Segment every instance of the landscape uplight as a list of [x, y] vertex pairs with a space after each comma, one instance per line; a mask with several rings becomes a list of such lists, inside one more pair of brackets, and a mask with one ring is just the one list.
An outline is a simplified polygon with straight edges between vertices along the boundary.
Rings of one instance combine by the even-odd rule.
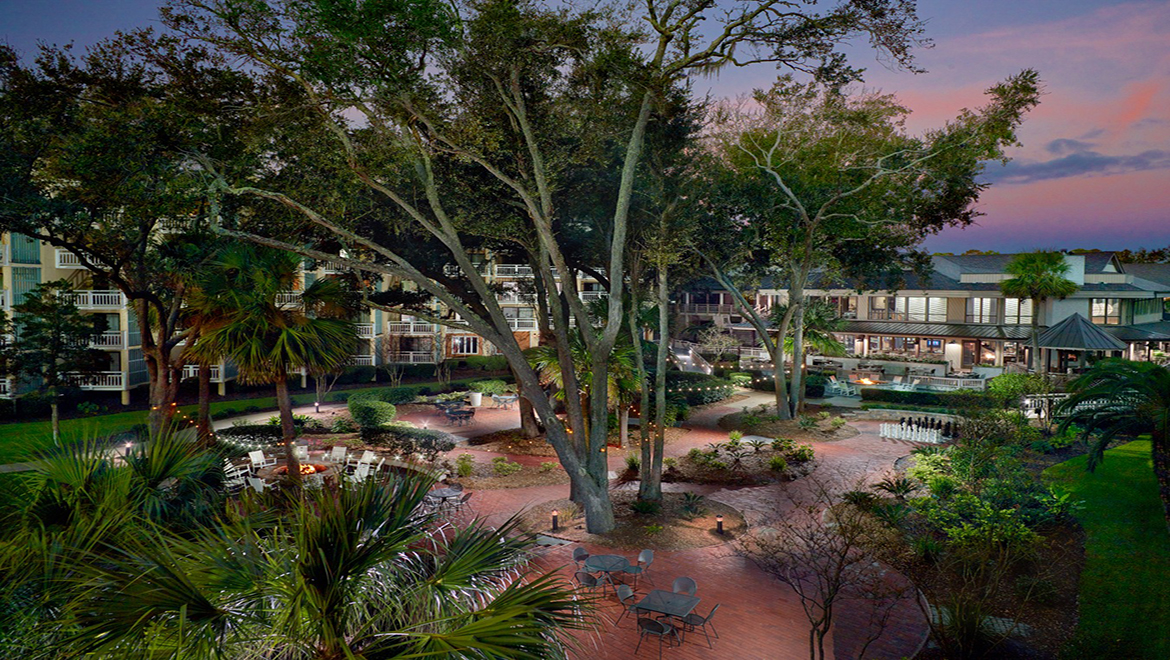
[[716, 515], [716, 530], [718, 534], [722, 535], [724, 534], [723, 519], [723, 515]]
[[552, 531], [557, 531], [559, 526], [559, 511], [555, 509], [552, 512]]

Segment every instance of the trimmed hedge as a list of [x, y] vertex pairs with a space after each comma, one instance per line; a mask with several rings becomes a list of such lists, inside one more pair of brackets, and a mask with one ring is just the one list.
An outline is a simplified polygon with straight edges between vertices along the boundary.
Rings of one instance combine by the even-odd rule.
[[507, 357], [503, 356], [472, 356], [465, 358], [462, 362], [468, 369], [476, 369], [482, 371], [508, 371]]
[[667, 373], [666, 378], [668, 397], [683, 400], [688, 406], [695, 406], [713, 403], [729, 398], [734, 392], [734, 386], [732, 382], [707, 374], [692, 372], [671, 371]]
[[377, 428], [394, 421], [397, 413], [395, 406], [380, 399], [378, 393], [353, 394], [348, 398], [347, 405], [351, 418], [363, 429]]
[[997, 399], [984, 393], [972, 390], [962, 390], [951, 392], [907, 391], [873, 388], [861, 388], [861, 397], [864, 402], [878, 402], [957, 409], [963, 408], [988, 409], [999, 407]]
[[508, 384], [502, 380], [490, 379], [492, 380], [485, 380], [475, 381], [469, 384], [469, 389], [474, 392], [479, 392], [486, 395], [495, 395], [502, 394], [507, 390]]

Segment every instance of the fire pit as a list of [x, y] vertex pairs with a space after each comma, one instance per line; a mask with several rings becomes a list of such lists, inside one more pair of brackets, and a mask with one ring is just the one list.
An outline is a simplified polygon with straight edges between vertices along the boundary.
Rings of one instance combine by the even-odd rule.
[[863, 385], [873, 385], [877, 382], [869, 378], [861, 378], [856, 382]]
[[[327, 465], [320, 464], [301, 463], [299, 472], [303, 476], [326, 473], [329, 469]], [[288, 474], [288, 465], [283, 465], [275, 468], [272, 474], [276, 476], [283, 476]]]

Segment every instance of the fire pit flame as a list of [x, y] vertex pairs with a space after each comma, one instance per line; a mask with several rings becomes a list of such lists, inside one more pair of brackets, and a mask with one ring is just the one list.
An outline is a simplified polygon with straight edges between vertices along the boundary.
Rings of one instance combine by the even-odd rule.
[[869, 378], [862, 378], [858, 381], [860, 384], [867, 385], [871, 385], [875, 384], [875, 381], [874, 381]]
[[299, 470], [301, 475], [309, 475], [314, 474], [318, 471], [316, 466], [311, 464], [306, 464], [300, 466]]

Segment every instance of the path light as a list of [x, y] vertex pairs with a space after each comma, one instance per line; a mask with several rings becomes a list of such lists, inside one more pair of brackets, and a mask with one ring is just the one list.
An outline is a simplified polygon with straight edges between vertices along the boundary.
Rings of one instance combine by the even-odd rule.
[[552, 531], [557, 531], [559, 526], [559, 511], [555, 509], [552, 512]]
[[716, 515], [716, 530], [718, 534], [722, 535], [724, 534], [723, 521], [723, 515]]
[[320, 413], [320, 402], [315, 400], [314, 404], [316, 413]]

